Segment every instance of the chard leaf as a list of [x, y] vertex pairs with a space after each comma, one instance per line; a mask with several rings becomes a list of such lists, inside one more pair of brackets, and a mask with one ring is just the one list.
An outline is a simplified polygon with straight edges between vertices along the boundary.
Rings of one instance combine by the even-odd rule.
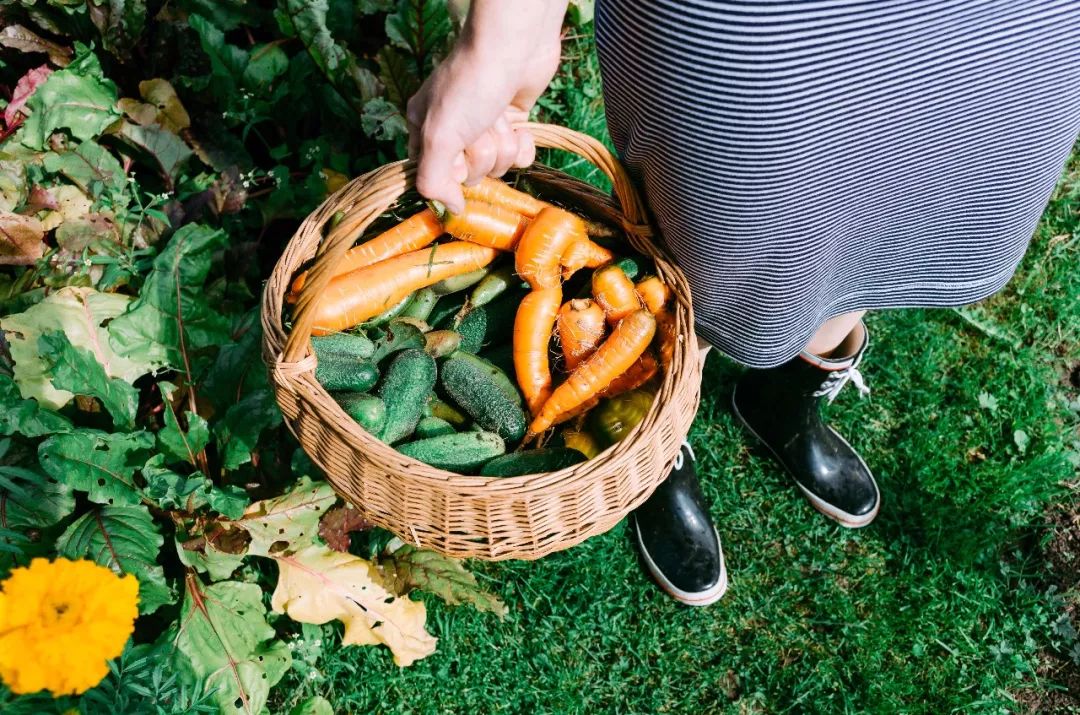
[[26, 105], [30, 115], [24, 123], [22, 142], [33, 149], [44, 149], [51, 133], [66, 128], [77, 139], [84, 141], [92, 139], [102, 134], [121, 117], [115, 108], [117, 93], [115, 84], [110, 80], [80, 73], [74, 63], [66, 69], [54, 72], [38, 87]]
[[6, 436], [17, 433], [31, 438], [69, 431], [72, 427], [70, 421], [61, 415], [41, 407], [36, 400], [22, 398], [13, 379], [9, 375], [0, 374], [0, 435]]
[[115, 434], [82, 429], [50, 437], [38, 446], [38, 456], [42, 468], [59, 482], [77, 490], [87, 492], [90, 500], [96, 503], [113, 505], [138, 504], [142, 498], [133, 474], [146, 462], [148, 451], [154, 447], [153, 434], [146, 432]]
[[64, 333], [57, 331], [41, 334], [38, 344], [42, 357], [50, 367], [54, 387], [79, 395], [96, 397], [111, 415], [115, 426], [120, 429], [129, 430], [134, 428], [139, 396], [138, 390], [131, 384], [120, 378], [110, 378], [90, 350], [73, 346]]

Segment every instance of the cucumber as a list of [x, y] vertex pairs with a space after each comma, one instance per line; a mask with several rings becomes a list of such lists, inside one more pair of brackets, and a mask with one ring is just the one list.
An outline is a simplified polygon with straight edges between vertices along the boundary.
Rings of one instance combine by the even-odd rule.
[[462, 336], [458, 332], [451, 330], [438, 330], [425, 333], [425, 351], [433, 357], [440, 358], [449, 355], [458, 350], [462, 342]]
[[416, 291], [413, 295], [413, 299], [406, 309], [402, 312], [402, 317], [409, 317], [424, 321], [427, 321], [439, 298], [431, 287], [426, 287]]
[[426, 408], [430, 415], [446, 421], [456, 428], [463, 428], [468, 422], [468, 417], [452, 405], [436, 398], [431, 398]]
[[520, 283], [520, 279], [515, 279], [515, 268], [513, 264], [509, 264], [491, 272], [475, 285], [469, 297], [469, 304], [475, 307], [483, 306], [491, 302], [513, 285]]
[[422, 349], [426, 343], [423, 332], [413, 324], [392, 321], [382, 329], [382, 334], [375, 342], [371, 360], [376, 363], [381, 362], [384, 358], [393, 353], [408, 349]]
[[456, 316], [462, 309], [466, 302], [468, 296], [464, 293], [459, 293], [448, 296], [445, 296], [439, 300], [429, 317], [427, 322], [434, 328], [438, 329], [447, 328], [453, 328], [453, 322]]
[[357, 358], [370, 358], [374, 353], [375, 345], [369, 338], [362, 334], [344, 333], [334, 333], [329, 335], [310, 338], [312, 347], [319, 360], [331, 353], [336, 353]]
[[436, 380], [436, 364], [432, 357], [417, 349], [408, 349], [400, 352], [391, 363], [379, 387], [379, 395], [386, 404], [387, 412], [385, 424], [378, 437], [391, 444], [411, 435], [420, 419], [425, 405], [428, 400]]
[[378, 397], [369, 394], [356, 392], [343, 392], [332, 395], [336, 402], [341, 406], [344, 411], [366, 430], [376, 436], [383, 428], [386, 422], [387, 412], [386, 404]]
[[403, 314], [410, 304], [414, 294], [410, 294], [404, 298], [398, 303], [376, 316], [361, 324], [362, 328], [370, 328], [382, 326], [399, 316]]
[[463, 473], [475, 470], [489, 460], [505, 453], [505, 443], [499, 435], [489, 432], [469, 432], [458, 434], [448, 434], [410, 442], [398, 446], [398, 451], [413, 458], [435, 467]]
[[485, 266], [471, 272], [450, 277], [442, 280], [432, 285], [431, 287], [435, 294], [441, 296], [456, 293], [472, 286], [480, 282], [491, 270], [489, 266]]
[[428, 438], [455, 433], [455, 428], [447, 421], [435, 416], [428, 416], [421, 419], [418, 423], [415, 431], [415, 435], [420, 438]]
[[564, 448], [540, 448], [516, 452], [497, 457], [488, 462], [480, 471], [480, 475], [506, 477], [519, 476], [557, 471], [581, 462], [585, 460], [585, 456], [576, 450]]
[[482, 348], [487, 330], [487, 310], [482, 307], [471, 309], [457, 324], [456, 329], [460, 336], [460, 350], [471, 353], [476, 353]]
[[518, 406], [524, 407], [524, 399], [515, 382], [502, 370], [492, 363], [474, 354], [458, 351], [453, 357], [470, 363], [476, 371], [483, 373], [492, 381]]
[[495, 432], [507, 441], [516, 442], [524, 437], [527, 424], [527, 418], [520, 404], [521, 396], [514, 390], [517, 400], [508, 394], [506, 385], [502, 381], [510, 382], [498, 369], [475, 356], [459, 352], [442, 363], [441, 383], [447, 394], [484, 429]]
[[344, 332], [311, 338], [311, 345], [317, 359], [315, 378], [328, 390], [349, 390], [361, 392], [371, 389], [380, 377], [374, 362], [370, 360], [375, 350], [375, 345], [366, 336]]

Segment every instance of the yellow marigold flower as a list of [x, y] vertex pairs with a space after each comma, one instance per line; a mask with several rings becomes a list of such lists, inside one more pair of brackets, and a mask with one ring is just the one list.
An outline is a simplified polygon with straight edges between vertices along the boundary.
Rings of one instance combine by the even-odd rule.
[[130, 575], [120, 577], [107, 568], [86, 560], [74, 561], [62, 558], [52, 561], [36, 557], [28, 567], [14, 569], [6, 580], [0, 583], [0, 677], [14, 693], [23, 694], [49, 689], [54, 695], [79, 694], [98, 684], [108, 673], [107, 661], [120, 655], [132, 631], [137, 614], [138, 580]]

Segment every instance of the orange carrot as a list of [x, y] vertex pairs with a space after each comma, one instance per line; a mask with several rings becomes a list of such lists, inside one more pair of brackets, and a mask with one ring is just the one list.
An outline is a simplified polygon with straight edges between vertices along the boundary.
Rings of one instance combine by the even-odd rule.
[[552, 382], [548, 354], [549, 342], [562, 299], [561, 285], [534, 291], [526, 295], [521, 301], [515, 318], [512, 350], [514, 367], [518, 383], [531, 413], [535, 414], [551, 393]]
[[594, 298], [604, 310], [607, 319], [610, 324], [614, 324], [631, 313], [641, 308], [642, 302], [637, 293], [634, 285], [619, 266], [611, 265], [598, 269], [592, 276], [592, 292]]
[[513, 251], [528, 223], [528, 219], [520, 214], [506, 208], [481, 201], [467, 200], [464, 212], [455, 215], [443, 210], [440, 216], [446, 232], [455, 238], [505, 251]]
[[465, 242], [449, 242], [404, 254], [334, 278], [325, 292], [318, 298], [312, 335], [321, 335], [340, 331], [356, 325], [382, 312], [401, 301], [414, 291], [450, 277], [473, 271], [491, 262], [498, 254], [497, 250]]
[[[433, 211], [426, 209], [406, 219], [375, 237], [350, 249], [335, 268], [334, 277], [342, 275], [404, 253], [420, 249], [430, 244], [444, 232], [443, 227]], [[296, 277], [291, 287], [290, 302], [294, 302], [306, 282], [307, 270]]]
[[590, 240], [586, 239], [571, 244], [564, 253], [560, 260], [563, 270], [563, 280], [567, 280], [573, 273], [584, 267], [593, 268], [599, 267], [614, 260], [614, 256], [611, 251]]
[[604, 397], [611, 397], [637, 388], [645, 384], [655, 376], [659, 368], [656, 358], [651, 351], [646, 350], [626, 372], [618, 376], [603, 392]]
[[513, 211], [529, 218], [534, 218], [544, 208], [549, 204], [526, 193], [513, 188], [503, 181], [489, 177], [485, 177], [478, 183], [472, 186], [463, 186], [464, 197], [468, 200], [482, 201]]
[[669, 369], [673, 361], [673, 356], [676, 339], [675, 320], [675, 314], [665, 306], [655, 314], [657, 322], [658, 346], [661, 364], [665, 369]]
[[639, 296], [649, 311], [655, 315], [662, 309], [671, 297], [671, 289], [656, 276], [651, 276], [638, 282], [636, 286], [636, 290]]
[[518, 246], [516, 253], [515, 263], [517, 274], [527, 281], [534, 290], [558, 285], [560, 281], [559, 259], [569, 245], [577, 240], [586, 240], [584, 224], [580, 218], [571, 213], [553, 206], [543, 208], [525, 231]]
[[531, 423], [528, 431], [534, 435], [542, 433], [553, 425], [562, 421], [578, 407], [608, 388], [617, 377], [627, 371], [647, 349], [655, 333], [656, 323], [654, 316], [646, 310], [636, 310], [620, 321], [611, 334], [592, 356], [583, 363], [557, 388], [553, 391]]
[[565, 360], [566, 371], [571, 371], [586, 358], [593, 353], [602, 341], [606, 330], [604, 311], [594, 301], [587, 299], [574, 299], [566, 303], [560, 308], [557, 320], [557, 329]]

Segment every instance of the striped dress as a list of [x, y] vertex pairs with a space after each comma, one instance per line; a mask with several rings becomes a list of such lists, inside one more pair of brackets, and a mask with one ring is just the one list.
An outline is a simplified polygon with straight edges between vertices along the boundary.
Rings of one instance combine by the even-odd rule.
[[692, 283], [699, 335], [738, 361], [756, 367], [772, 367], [795, 355], [828, 317], [860, 309], [958, 305], [979, 300], [1003, 288], [1019, 262], [1080, 130], [1080, 3], [1076, 0], [740, 0], [597, 0], [596, 29], [610, 133], [627, 167], [642, 185], [663, 236]]

